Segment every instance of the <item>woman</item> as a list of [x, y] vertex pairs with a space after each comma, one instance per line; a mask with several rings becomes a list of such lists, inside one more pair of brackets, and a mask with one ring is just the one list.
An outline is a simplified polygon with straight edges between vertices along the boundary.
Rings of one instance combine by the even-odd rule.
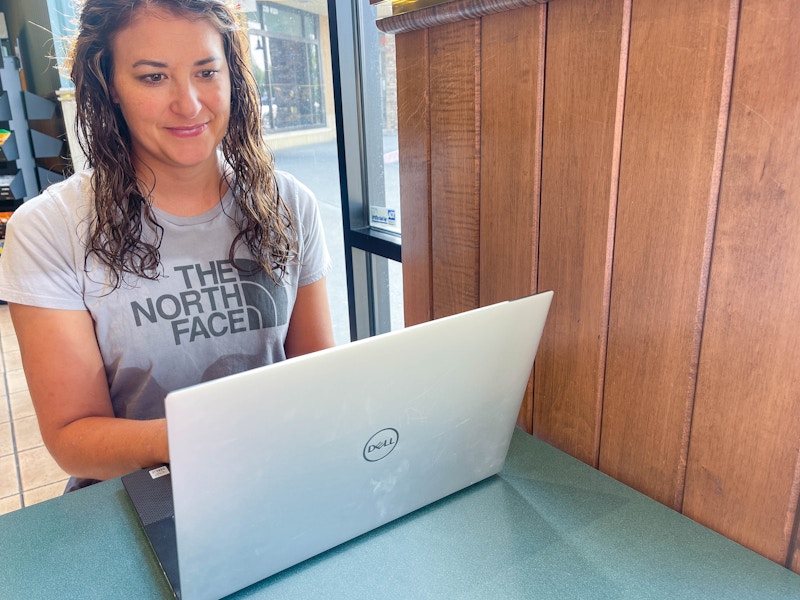
[[168, 391], [334, 345], [324, 278], [330, 267], [315, 200], [306, 188], [291, 176], [275, 171], [262, 140], [256, 86], [248, 70], [246, 40], [232, 10], [221, 0], [84, 0], [72, 56], [72, 77], [76, 86], [77, 120], [90, 170], [76, 174], [21, 206], [10, 219], [0, 272], [0, 297], [8, 301], [32, 398], [46, 446], [62, 468], [73, 476], [67, 490], [169, 460], [163, 399]]

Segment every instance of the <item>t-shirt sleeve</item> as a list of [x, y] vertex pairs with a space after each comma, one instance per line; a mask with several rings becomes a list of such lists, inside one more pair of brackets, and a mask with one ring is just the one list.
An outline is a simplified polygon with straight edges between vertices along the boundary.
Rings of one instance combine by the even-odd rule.
[[317, 281], [326, 276], [332, 268], [332, 263], [326, 241], [320, 212], [317, 200], [312, 191], [293, 176], [285, 173], [277, 173], [280, 180], [280, 191], [290, 210], [294, 211], [297, 218], [297, 224], [300, 241], [300, 272], [298, 282], [299, 287], [308, 285]]
[[14, 212], [7, 224], [6, 237], [0, 261], [0, 299], [10, 302], [46, 308], [69, 309], [78, 310], [85, 309], [80, 280], [77, 273], [77, 248], [79, 244], [75, 222], [53, 196], [46, 193], [26, 202]]

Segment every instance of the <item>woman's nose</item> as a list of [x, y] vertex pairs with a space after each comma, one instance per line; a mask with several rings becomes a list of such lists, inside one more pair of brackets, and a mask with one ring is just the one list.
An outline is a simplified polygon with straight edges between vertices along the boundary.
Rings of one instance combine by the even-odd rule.
[[174, 94], [172, 104], [173, 111], [177, 114], [188, 117], [193, 117], [198, 113], [201, 107], [198, 90], [189, 83], [184, 84], [179, 84], [175, 86]]

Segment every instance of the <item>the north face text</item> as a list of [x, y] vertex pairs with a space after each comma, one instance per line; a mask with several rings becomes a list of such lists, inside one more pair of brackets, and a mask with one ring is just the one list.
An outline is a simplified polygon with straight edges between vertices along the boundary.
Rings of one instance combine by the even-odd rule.
[[170, 321], [175, 344], [179, 345], [209, 338], [283, 325], [288, 321], [288, 298], [284, 288], [274, 283], [270, 277], [252, 261], [241, 260], [243, 267], [249, 271], [255, 271], [255, 275], [247, 275], [237, 270], [229, 260], [217, 260], [204, 265], [194, 264], [174, 267], [175, 275], [182, 283], [183, 290], [148, 299], [142, 303], [135, 301], [130, 304], [136, 326], [141, 327], [161, 321]]

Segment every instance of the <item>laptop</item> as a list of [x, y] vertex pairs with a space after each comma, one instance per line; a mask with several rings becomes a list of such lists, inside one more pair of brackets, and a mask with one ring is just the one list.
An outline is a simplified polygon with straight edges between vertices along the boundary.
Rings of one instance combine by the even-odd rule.
[[547, 292], [447, 317], [171, 392], [165, 399], [171, 464], [132, 473], [121, 478], [175, 595], [184, 600], [219, 599], [493, 475], [502, 470], [553, 293]]

